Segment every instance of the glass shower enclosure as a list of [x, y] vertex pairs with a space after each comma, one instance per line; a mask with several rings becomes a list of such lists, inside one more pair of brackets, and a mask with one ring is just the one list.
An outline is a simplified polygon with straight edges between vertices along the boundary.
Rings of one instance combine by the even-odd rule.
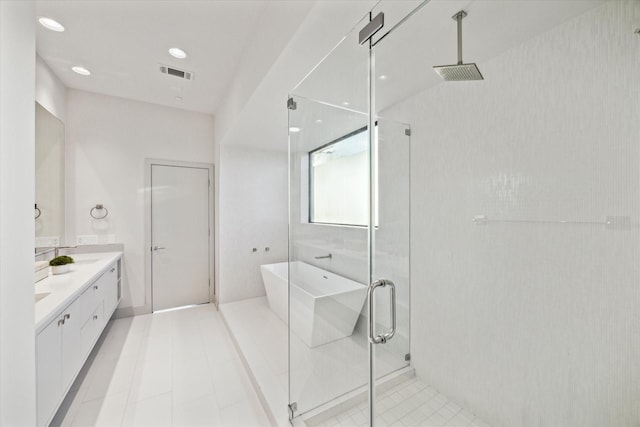
[[338, 398], [354, 403], [366, 400], [370, 377], [384, 377], [409, 366], [409, 297], [410, 127], [405, 124], [372, 116], [369, 112], [370, 96], [369, 80], [370, 50], [358, 42], [358, 31], [352, 31], [294, 91], [289, 101], [290, 164], [290, 208], [289, 287], [290, 409], [292, 417], [319, 409]]
[[310, 425], [377, 425], [571, 427], [630, 427], [640, 425], [640, 79], [640, 3], [633, 0], [494, 1], [380, 1], [289, 95], [289, 414], [292, 422], [302, 418]]

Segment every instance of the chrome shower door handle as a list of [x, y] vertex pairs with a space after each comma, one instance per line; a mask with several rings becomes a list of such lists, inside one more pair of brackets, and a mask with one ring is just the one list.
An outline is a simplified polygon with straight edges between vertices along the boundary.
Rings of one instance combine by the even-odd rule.
[[152, 251], [155, 251], [167, 249], [165, 247], [155, 246], [153, 246], [152, 249]]
[[[369, 287], [368, 292], [369, 314], [369, 341], [374, 344], [386, 343], [389, 340], [395, 335], [396, 329], [396, 292], [394, 283], [392, 281], [385, 279], [381, 279], [372, 283]], [[376, 335], [374, 330], [375, 328], [375, 323], [373, 314], [374, 310], [374, 292], [379, 287], [384, 287], [386, 286], [390, 286], [391, 293], [390, 304], [391, 328], [387, 333]]]

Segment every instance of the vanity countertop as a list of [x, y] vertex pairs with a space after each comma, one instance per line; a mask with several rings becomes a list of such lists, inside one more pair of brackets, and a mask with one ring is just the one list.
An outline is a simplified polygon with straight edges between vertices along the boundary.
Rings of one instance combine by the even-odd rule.
[[35, 284], [35, 328], [37, 333], [53, 319], [56, 315], [76, 298], [115, 261], [122, 256], [122, 252], [107, 252], [99, 253], [70, 254], [75, 262], [67, 273], [56, 275], [50, 273], [48, 277]]

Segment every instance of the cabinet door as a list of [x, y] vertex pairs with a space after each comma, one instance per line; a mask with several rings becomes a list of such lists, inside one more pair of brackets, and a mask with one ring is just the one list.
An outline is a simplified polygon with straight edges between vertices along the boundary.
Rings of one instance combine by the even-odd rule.
[[80, 332], [81, 330], [80, 301], [76, 299], [63, 313], [64, 323], [62, 327], [62, 389], [64, 393], [69, 388], [81, 366], [84, 354], [82, 353]]
[[102, 282], [104, 299], [104, 324], [106, 324], [117, 305], [118, 301], [118, 277], [116, 263], [115, 263], [104, 273]]
[[56, 319], [37, 335], [36, 340], [37, 415], [37, 427], [43, 427], [47, 423], [55, 411], [63, 393], [62, 386], [62, 324], [61, 319]]

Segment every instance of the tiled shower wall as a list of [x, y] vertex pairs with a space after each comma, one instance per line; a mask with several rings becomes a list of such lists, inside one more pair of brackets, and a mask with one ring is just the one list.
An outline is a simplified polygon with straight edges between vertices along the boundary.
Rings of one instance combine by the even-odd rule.
[[[628, 426], [640, 424], [640, 272], [638, 268], [640, 256], [640, 36], [632, 34], [640, 24], [640, 3], [632, 0], [613, 0], [479, 65], [486, 81], [443, 84], [419, 94], [385, 112], [385, 116], [412, 124], [412, 324], [421, 326], [412, 330], [412, 360], [418, 376], [495, 426]], [[472, 221], [479, 214], [489, 221], [480, 224]]]

